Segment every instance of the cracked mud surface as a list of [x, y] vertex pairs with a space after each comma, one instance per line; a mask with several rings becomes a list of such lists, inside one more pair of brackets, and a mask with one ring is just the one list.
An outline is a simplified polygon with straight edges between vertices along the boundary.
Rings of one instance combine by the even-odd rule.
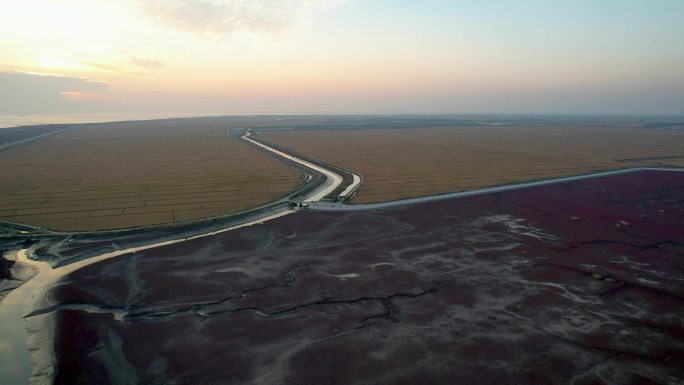
[[381, 210], [358, 212], [303, 212], [239, 230], [112, 259], [77, 270], [51, 291], [51, 302], [35, 312], [56, 315], [57, 383], [280, 384], [678, 384], [684, 381], [684, 173], [645, 171], [627, 174]]

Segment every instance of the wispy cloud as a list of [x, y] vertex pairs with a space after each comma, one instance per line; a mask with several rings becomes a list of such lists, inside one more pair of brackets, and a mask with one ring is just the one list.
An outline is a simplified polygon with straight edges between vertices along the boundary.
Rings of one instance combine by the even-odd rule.
[[82, 78], [36, 74], [0, 70], [0, 98], [3, 102], [0, 106], [0, 113], [32, 113], [38, 111], [60, 111], [69, 107], [69, 101], [80, 100], [87, 100], [91, 101], [103, 99], [109, 88], [109, 83]]
[[147, 75], [139, 72], [130, 71], [120, 68], [116, 66], [106, 64], [91, 62], [82, 61], [78, 63], [89, 67], [107, 71], [129, 75]]
[[149, 69], [160, 69], [166, 66], [166, 63], [158, 60], [150, 59], [135, 57], [130, 57], [129, 60], [131, 63], [138, 67]]
[[73, 91], [64, 91], [60, 93], [61, 98], [69, 100], [76, 100], [91, 101], [104, 100], [103, 94], [91, 92]]
[[143, 0], [139, 4], [147, 15], [158, 23], [172, 29], [191, 33], [218, 40], [225, 39], [238, 32], [272, 35], [284, 32], [310, 18], [318, 11], [342, 5], [346, 0]]

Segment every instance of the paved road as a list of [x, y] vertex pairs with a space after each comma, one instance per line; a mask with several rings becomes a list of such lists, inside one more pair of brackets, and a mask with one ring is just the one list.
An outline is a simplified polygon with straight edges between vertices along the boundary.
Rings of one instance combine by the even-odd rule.
[[[273, 148], [252, 138], [250, 133], [248, 130], [241, 138], [277, 155], [305, 166], [326, 176], [326, 181], [322, 186], [315, 190], [304, 199], [303, 202], [318, 202], [331, 193], [341, 185], [344, 177], [328, 169], [319, 166], [307, 161], [288, 154]], [[354, 181], [338, 197], [343, 197], [350, 193], [361, 182], [361, 178], [357, 175], [354, 175]]]

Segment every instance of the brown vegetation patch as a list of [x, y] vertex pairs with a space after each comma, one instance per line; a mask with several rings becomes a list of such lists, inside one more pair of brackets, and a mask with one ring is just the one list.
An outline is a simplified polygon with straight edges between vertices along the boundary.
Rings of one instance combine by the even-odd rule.
[[684, 131], [639, 128], [633, 121], [622, 125], [600, 123], [579, 125], [565, 124], [530, 124], [510, 126], [469, 126], [446, 128], [291, 131], [261, 131], [264, 139], [362, 174], [365, 180], [353, 202], [360, 203], [384, 201], [473, 189], [489, 186], [605, 170], [645, 166], [683, 166]]
[[117, 123], [82, 126], [0, 154], [0, 219], [59, 230], [96, 230], [134, 227], [223, 215], [255, 207], [273, 200], [294, 189], [300, 180], [298, 174], [284, 164], [226, 135], [226, 125], [213, 121], [162, 120], [158, 121]]

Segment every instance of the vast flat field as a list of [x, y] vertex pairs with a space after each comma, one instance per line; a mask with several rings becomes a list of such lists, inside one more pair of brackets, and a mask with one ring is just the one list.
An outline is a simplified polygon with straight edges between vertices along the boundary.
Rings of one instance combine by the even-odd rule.
[[472, 126], [425, 128], [349, 130], [261, 131], [261, 138], [362, 174], [365, 180], [353, 202], [362, 203], [383, 201], [471, 189], [508, 183], [606, 170], [648, 165], [684, 166], [684, 130], [641, 128], [637, 122], [613, 123], [592, 123], [529, 124], [505, 126]]
[[41, 125], [22, 127], [18, 127], [0, 128], [0, 146], [6, 144], [45, 134], [67, 127], [69, 126], [65, 124], [54, 124], [50, 125]]
[[124, 228], [188, 220], [236, 212], [263, 204], [294, 189], [299, 182], [299, 174], [284, 164], [224, 134], [226, 125], [211, 119], [171, 120], [86, 125], [0, 153], [0, 219], [59, 230], [94, 230]]
[[255, 226], [117, 257], [79, 269], [53, 287], [42, 311], [55, 311], [55, 384], [94, 383], [315, 384], [579, 384], [681, 384], [684, 379], [684, 290], [681, 274], [684, 264], [684, 206], [684, 172], [644, 171], [384, 209], [341, 212], [302, 211]]

